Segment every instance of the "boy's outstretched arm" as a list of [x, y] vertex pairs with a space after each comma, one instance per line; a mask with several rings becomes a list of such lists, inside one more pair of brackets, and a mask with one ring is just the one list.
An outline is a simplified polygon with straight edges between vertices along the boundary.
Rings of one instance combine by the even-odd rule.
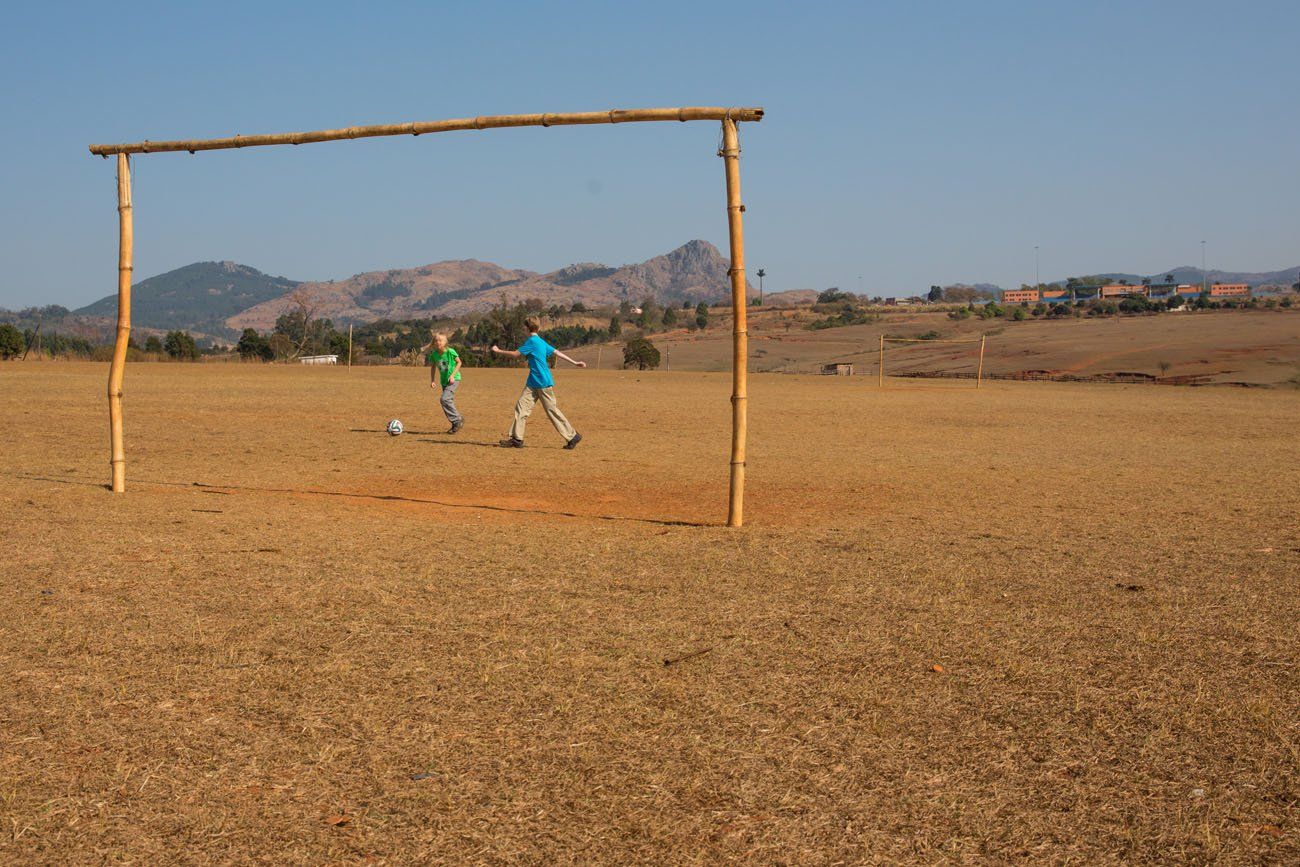
[[556, 350], [555, 355], [560, 358], [579, 368], [586, 368], [586, 363], [582, 361], [577, 361], [571, 358], [562, 352]]
[[497, 345], [493, 344], [490, 351], [496, 354], [514, 358], [519, 358], [522, 354], [514, 350], [502, 350]]

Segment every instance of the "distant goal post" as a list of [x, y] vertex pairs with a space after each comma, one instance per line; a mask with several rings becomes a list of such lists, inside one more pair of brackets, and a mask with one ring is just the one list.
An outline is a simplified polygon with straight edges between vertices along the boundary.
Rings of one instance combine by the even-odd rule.
[[[887, 368], [887, 349], [890, 345], [897, 347], [894, 351], [933, 346], [965, 346], [978, 347], [971, 351], [974, 371], [944, 370], [916, 371], [908, 373], [894, 374], [921, 378], [937, 378], [974, 379], [976, 389], [980, 388], [982, 381], [987, 335], [966, 339], [942, 339], [890, 337], [882, 334], [879, 339], [878, 386], [884, 387]], [[943, 350], [924, 359], [932, 368], [938, 360], [950, 362], [959, 360], [966, 350], [957, 350], [955, 355], [937, 359], [935, 355], [943, 356]]]

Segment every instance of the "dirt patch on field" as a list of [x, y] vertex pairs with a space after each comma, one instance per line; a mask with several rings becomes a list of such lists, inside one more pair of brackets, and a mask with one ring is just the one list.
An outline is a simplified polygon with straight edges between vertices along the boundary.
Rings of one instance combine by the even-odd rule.
[[875, 388], [870, 378], [753, 376], [747, 528], [724, 529], [729, 381], [724, 375], [561, 371], [559, 400], [587, 441], [570, 453], [542, 419], [521, 452], [490, 447], [508, 422], [519, 373], [469, 370], [462, 390], [465, 436], [378, 434], [391, 416], [418, 432], [444, 428], [421, 371], [154, 365], [127, 373], [128, 494], [108, 495], [102, 366], [0, 364], [0, 529], [6, 613], [0, 624], [0, 860], [15, 863], [973, 863], [1291, 863], [1300, 858], [1300, 637], [1297, 431], [1300, 409], [1293, 392], [1013, 383]]

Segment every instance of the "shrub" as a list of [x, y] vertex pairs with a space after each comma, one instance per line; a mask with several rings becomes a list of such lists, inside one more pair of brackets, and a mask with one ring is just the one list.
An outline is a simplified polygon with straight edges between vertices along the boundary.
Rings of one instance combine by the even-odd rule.
[[1011, 318], [1015, 321], [1024, 321], [1027, 317], [1026, 311], [1024, 307], [1019, 306], [1014, 309]]
[[5, 323], [0, 325], [0, 359], [9, 359], [21, 355], [27, 346], [23, 335], [13, 324]]

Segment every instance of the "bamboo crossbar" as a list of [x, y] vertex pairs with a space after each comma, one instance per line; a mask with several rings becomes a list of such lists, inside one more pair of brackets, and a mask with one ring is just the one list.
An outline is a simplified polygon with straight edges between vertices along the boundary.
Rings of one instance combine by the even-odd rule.
[[886, 342], [918, 343], [933, 344], [973, 344], [982, 342], [982, 339], [968, 340], [949, 340], [914, 338], [897, 338], [883, 337], [882, 340]]
[[89, 146], [90, 154], [106, 157], [111, 155], [230, 149], [260, 146], [289, 145], [385, 136], [414, 135], [454, 131], [533, 126], [553, 126], [662, 121], [709, 121], [757, 122], [762, 120], [765, 111], [760, 107], [682, 107], [676, 108], [628, 109], [590, 112], [500, 115], [383, 125], [359, 126], [302, 132], [245, 136], [239, 135], [224, 138], [199, 140], [148, 141], [119, 144], [93, 144]]

